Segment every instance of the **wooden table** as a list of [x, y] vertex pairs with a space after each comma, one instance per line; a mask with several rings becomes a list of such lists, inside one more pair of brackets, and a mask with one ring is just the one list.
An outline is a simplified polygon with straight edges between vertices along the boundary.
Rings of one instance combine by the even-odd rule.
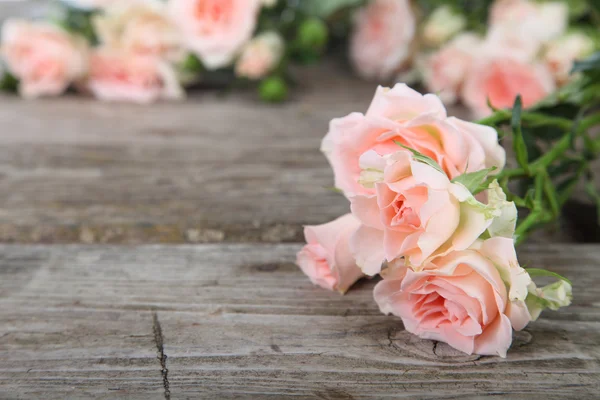
[[443, 344], [419, 339], [405, 332], [399, 319], [380, 314], [371, 294], [375, 281], [364, 281], [344, 297], [313, 287], [292, 262], [302, 240], [301, 224], [324, 222], [348, 211], [346, 199], [324, 188], [332, 185], [332, 174], [318, 148], [329, 119], [366, 108], [375, 87], [356, 81], [343, 72], [310, 68], [299, 74], [302, 86], [290, 103], [276, 106], [261, 105], [249, 92], [223, 97], [214, 92], [196, 94], [187, 102], [144, 106], [104, 104], [77, 97], [25, 102], [9, 96], [0, 97], [0, 242], [15, 244], [0, 245], [0, 398], [211, 399], [264, 398], [376, 399], [387, 398], [476, 398], [490, 393], [514, 399], [597, 398], [600, 376], [600, 246], [593, 245], [549, 244], [549, 240], [569, 241], [569, 235], [548, 236], [519, 250], [522, 263], [532, 267], [547, 267], [574, 280], [574, 306], [559, 312], [548, 312], [517, 335], [507, 359], [464, 355]]
[[420, 339], [404, 331], [400, 320], [380, 314], [372, 298], [373, 281], [362, 282], [345, 296], [314, 288], [292, 263], [299, 244], [208, 244], [200, 245], [85, 246], [77, 245], [6, 245], [0, 247], [0, 398], [82, 399], [86, 398], [171, 399], [295, 398], [338, 399], [426, 398], [431, 399], [476, 398], [485, 394], [502, 395], [512, 399], [597, 398], [600, 378], [600, 251], [596, 245], [532, 245], [521, 250], [521, 261], [532, 267], [550, 267], [574, 280], [575, 302], [569, 309], [547, 313], [516, 335], [507, 358], [470, 356], [455, 351], [444, 344]]

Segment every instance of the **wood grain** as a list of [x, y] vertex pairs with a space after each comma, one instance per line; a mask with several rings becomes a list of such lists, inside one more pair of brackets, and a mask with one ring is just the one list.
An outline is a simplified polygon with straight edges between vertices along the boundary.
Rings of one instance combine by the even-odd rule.
[[203, 92], [184, 102], [145, 106], [106, 104], [87, 99], [72, 97], [26, 102], [14, 97], [0, 97], [0, 241], [36, 242], [133, 243], [155, 242], [282, 241], [300, 240], [302, 223], [321, 223], [347, 212], [347, 202], [339, 195], [327, 189], [333, 184], [331, 169], [318, 149], [331, 118], [366, 108], [375, 86], [357, 82], [347, 77], [333, 79], [318, 90], [302, 87], [293, 101], [279, 106], [267, 106], [256, 101], [253, 94], [241, 92], [224, 98], [213, 92]]
[[381, 315], [372, 299], [373, 281], [363, 281], [344, 297], [313, 287], [293, 263], [298, 244], [216, 244], [192, 246], [44, 246], [0, 245], [0, 398], [118, 398], [274, 398], [369, 399], [392, 398], [426, 399], [477, 398], [491, 393], [513, 399], [595, 398], [600, 382], [600, 276], [600, 246], [584, 245], [529, 246], [520, 250], [521, 262], [531, 267], [547, 267], [574, 280], [575, 303], [568, 309], [544, 313], [540, 319], [516, 335], [508, 358], [469, 356], [456, 352], [445, 344], [419, 339], [405, 332], [398, 318]]

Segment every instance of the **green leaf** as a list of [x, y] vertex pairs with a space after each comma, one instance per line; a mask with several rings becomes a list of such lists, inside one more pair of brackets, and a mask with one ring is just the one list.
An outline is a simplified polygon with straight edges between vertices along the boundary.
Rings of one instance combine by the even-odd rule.
[[600, 50], [590, 56], [584, 60], [575, 62], [573, 67], [570, 74], [573, 74], [579, 72], [584, 72], [596, 70], [600, 70]]
[[205, 71], [205, 69], [200, 59], [194, 54], [190, 53], [183, 61], [180, 66], [184, 72], [195, 74], [199, 74]]
[[362, 0], [302, 0], [299, 5], [302, 10], [307, 14], [325, 19], [337, 12], [345, 8], [358, 6], [365, 2]]
[[494, 177], [487, 178], [490, 173], [497, 169], [496, 167], [491, 167], [483, 170], [470, 173], [465, 173], [453, 179], [452, 182], [461, 184], [465, 186], [471, 193], [475, 195], [488, 188], [491, 181]]
[[408, 147], [398, 141], [394, 141], [397, 145], [410, 151], [413, 155], [414, 159], [418, 161], [428, 165], [432, 167], [438, 171], [446, 175], [446, 174], [438, 163], [430, 157], [427, 156], [419, 152], [418, 151]]
[[335, 193], [341, 194], [345, 193], [342, 190], [336, 187], [323, 187], [326, 189]]
[[519, 166], [529, 173], [529, 168], [527, 147], [521, 127], [522, 100], [520, 94], [516, 98], [512, 111], [511, 125], [514, 137], [513, 146]]
[[530, 268], [525, 268], [525, 269], [532, 278], [535, 277], [553, 277], [566, 282], [572, 285], [572, 282], [568, 279], [558, 274], [544, 269]]
[[0, 78], [0, 90], [11, 92], [15, 93], [18, 89], [19, 80], [16, 78], [11, 74], [9, 73], [5, 73], [3, 77], [1, 75]]

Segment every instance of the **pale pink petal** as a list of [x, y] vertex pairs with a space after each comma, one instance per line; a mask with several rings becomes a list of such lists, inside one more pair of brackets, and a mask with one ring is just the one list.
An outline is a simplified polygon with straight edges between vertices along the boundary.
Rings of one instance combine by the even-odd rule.
[[[504, 167], [506, 160], [506, 153], [503, 147], [499, 144], [497, 131], [491, 127], [470, 122], [464, 121], [454, 117], [449, 117], [447, 122], [466, 134], [467, 137], [474, 139], [471, 143], [472, 148], [478, 145], [483, 149], [484, 157], [483, 167], [488, 168], [494, 166], [500, 170]], [[470, 163], [469, 168], [469, 172], [475, 172], [478, 163]]]
[[357, 264], [365, 274], [371, 276], [375, 275], [381, 271], [382, 264], [385, 258], [383, 246], [383, 231], [362, 225], [350, 239], [350, 248], [352, 253], [356, 260]]
[[520, 301], [516, 300], [508, 303], [506, 307], [505, 314], [510, 320], [512, 325], [513, 329], [519, 331], [526, 327], [528, 323], [533, 319], [524, 301]]
[[[399, 83], [392, 88], [378, 87], [372, 103], [367, 112], [367, 116], [381, 115], [398, 120], [408, 120], [425, 115], [441, 118], [446, 118], [446, 111], [441, 101], [437, 96], [431, 95], [423, 95], [404, 84]], [[398, 113], [399, 109], [403, 111]]]
[[425, 184], [430, 188], [436, 190], [448, 190], [450, 183], [450, 181], [446, 175], [432, 167], [419, 161], [413, 160], [411, 163], [411, 168], [413, 176], [417, 184]]
[[357, 281], [365, 275], [357, 265], [356, 261], [350, 249], [350, 239], [358, 227], [357, 225], [353, 228], [345, 231], [338, 240], [334, 255], [335, 265], [334, 274], [337, 279], [336, 290], [344, 293]]
[[500, 314], [490, 325], [486, 326], [484, 332], [475, 339], [475, 353], [483, 355], [498, 355], [503, 358], [506, 358], [507, 351], [512, 342], [512, 332], [510, 320], [505, 314]]
[[329, 264], [325, 258], [326, 252], [317, 244], [310, 244], [303, 247], [303, 248], [297, 255], [296, 263], [309, 278], [313, 284], [317, 285], [329, 290], [334, 290], [338, 280], [332, 274]]
[[359, 195], [350, 197], [352, 214], [361, 221], [361, 223], [368, 227], [383, 230], [384, 226], [381, 220], [379, 208], [377, 204], [377, 198], [374, 196]]
[[465, 336], [456, 331], [456, 329], [449, 322], [440, 327], [441, 331], [442, 340], [454, 348], [459, 350], [467, 354], [473, 354], [475, 347], [475, 340], [473, 336]]

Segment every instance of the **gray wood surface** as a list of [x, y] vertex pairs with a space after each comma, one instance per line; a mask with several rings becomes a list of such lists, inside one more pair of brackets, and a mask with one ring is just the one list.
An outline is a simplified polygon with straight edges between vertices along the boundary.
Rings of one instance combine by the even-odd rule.
[[517, 334], [507, 359], [463, 355], [442, 343], [419, 339], [405, 332], [399, 319], [380, 314], [372, 298], [373, 281], [364, 281], [344, 297], [312, 286], [293, 263], [298, 244], [216, 244], [210, 245], [154, 246], [0, 245], [0, 398], [36, 398], [55, 399], [76, 398], [189, 399], [268, 398], [373, 399], [388, 398], [426, 399], [478, 398], [489, 393], [511, 399], [597, 398], [600, 380], [600, 247], [593, 245], [530, 245], [520, 250], [520, 261], [531, 267], [547, 267], [574, 280], [574, 305], [561, 311], [543, 313], [542, 318]]
[[0, 241], [36, 242], [133, 243], [155, 242], [282, 241], [300, 240], [302, 223], [322, 223], [348, 211], [347, 201], [326, 188], [333, 185], [332, 173], [318, 149], [330, 119], [357, 110], [365, 110], [375, 89], [374, 84], [360, 83], [344, 73], [310, 81], [324, 73], [319, 69], [308, 69], [298, 76], [307, 83], [298, 89], [294, 100], [283, 105], [269, 106], [256, 101], [254, 94], [242, 91], [224, 97], [213, 91], [204, 91], [181, 103], [164, 103], [146, 106], [107, 104], [76, 96], [27, 102], [12, 96], [0, 97]]

